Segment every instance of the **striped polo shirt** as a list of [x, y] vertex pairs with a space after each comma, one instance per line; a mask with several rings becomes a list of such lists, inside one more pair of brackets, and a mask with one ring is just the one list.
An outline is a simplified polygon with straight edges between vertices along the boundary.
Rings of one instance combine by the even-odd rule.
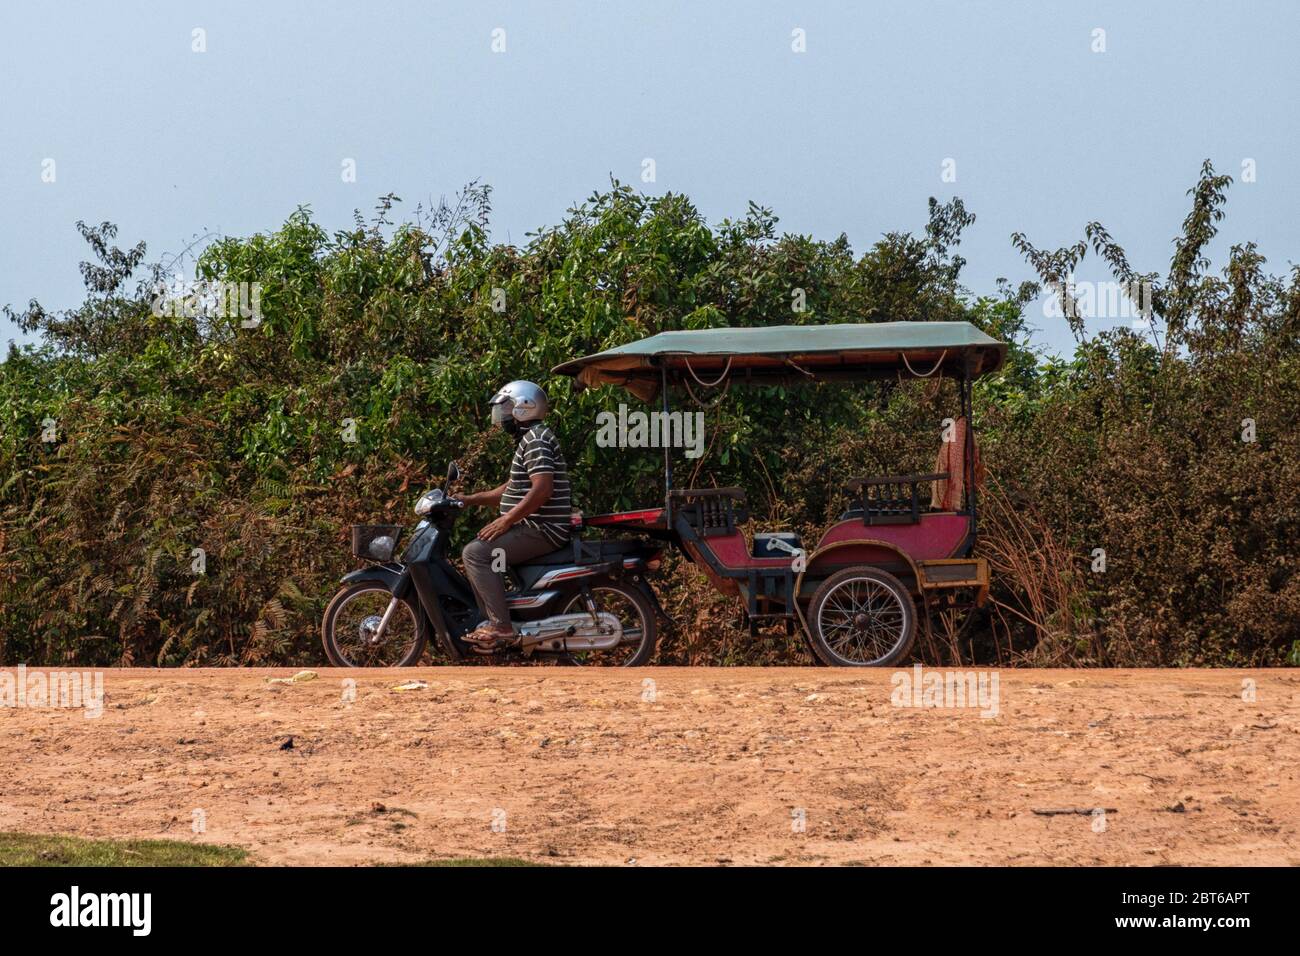
[[522, 434], [513, 455], [508, 483], [500, 503], [500, 514], [507, 513], [522, 500], [531, 488], [531, 476], [544, 473], [553, 474], [553, 486], [550, 498], [535, 512], [521, 521], [521, 525], [540, 529], [558, 548], [569, 540], [571, 532], [571, 496], [566, 464], [554, 432], [540, 421]]

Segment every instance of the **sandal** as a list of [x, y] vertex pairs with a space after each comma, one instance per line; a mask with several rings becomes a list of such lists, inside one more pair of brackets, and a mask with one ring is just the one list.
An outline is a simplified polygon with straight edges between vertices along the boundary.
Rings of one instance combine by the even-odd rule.
[[464, 636], [463, 641], [484, 646], [492, 646], [502, 641], [513, 640], [515, 635], [513, 629], [497, 627], [490, 622], [486, 622]]

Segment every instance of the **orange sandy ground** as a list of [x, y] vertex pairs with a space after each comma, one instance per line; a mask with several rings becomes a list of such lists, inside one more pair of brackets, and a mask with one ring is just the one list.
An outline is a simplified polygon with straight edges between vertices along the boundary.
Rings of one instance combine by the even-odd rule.
[[[544, 862], [619, 864], [1299, 864], [1300, 674], [1294, 671], [999, 671], [999, 716], [987, 719], [972, 709], [901, 708], [891, 705], [891, 672], [809, 669], [610, 669], [469, 667], [370, 671], [318, 670], [314, 681], [285, 686], [267, 682], [292, 670], [105, 670], [105, 708], [97, 720], [73, 710], [0, 707], [0, 829], [104, 837], [170, 838], [241, 845], [261, 864], [354, 864], [461, 856], [516, 856]], [[1039, 816], [1033, 809], [1112, 808], [1103, 820], [1084, 815]], [[399, 693], [391, 687], [411, 678], [426, 681], [426, 689]], [[1257, 684], [1253, 703], [1242, 699], [1247, 677]], [[206, 831], [192, 833], [195, 811], [202, 811]], [[355, 680], [355, 700], [345, 700], [346, 679]]]

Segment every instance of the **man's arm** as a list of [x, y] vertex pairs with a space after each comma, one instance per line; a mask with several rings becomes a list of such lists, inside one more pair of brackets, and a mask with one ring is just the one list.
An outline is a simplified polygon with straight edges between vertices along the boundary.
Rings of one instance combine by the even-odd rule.
[[554, 482], [553, 471], [535, 473], [530, 477], [531, 487], [524, 497], [508, 512], [487, 525], [479, 532], [479, 537], [484, 540], [492, 540], [509, 530], [512, 526], [540, 509], [551, 498]]
[[497, 488], [480, 492], [463, 495], [459, 496], [466, 506], [471, 507], [481, 506], [486, 507], [497, 507], [509, 483], [503, 483]]

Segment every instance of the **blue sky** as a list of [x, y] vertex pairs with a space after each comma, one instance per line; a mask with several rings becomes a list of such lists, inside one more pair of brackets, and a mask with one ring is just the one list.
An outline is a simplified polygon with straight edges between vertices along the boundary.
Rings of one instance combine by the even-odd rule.
[[[1091, 218], [1104, 222], [1140, 269], [1164, 269], [1202, 159], [1241, 180], [1243, 161], [1253, 160], [1257, 181], [1233, 185], [1219, 245], [1255, 239], [1275, 272], [1300, 259], [1300, 56], [1300, 3], [816, 3], [422, 2], [347, 4], [274, 2], [41, 3], [5, 0], [0, 16], [0, 303], [66, 308], [81, 300], [79, 220], [117, 222], [121, 245], [147, 240], [150, 259], [177, 252], [202, 231], [239, 235], [275, 228], [298, 204], [309, 204], [325, 228], [340, 228], [390, 190], [412, 207], [478, 178], [494, 186], [493, 235], [518, 242], [616, 176], [652, 193], [685, 192], [711, 221], [743, 214], [749, 199], [775, 208], [782, 229], [831, 239], [844, 231], [859, 254], [885, 231], [923, 227], [927, 197], [961, 196], [978, 218], [963, 244], [968, 288], [991, 294], [996, 277], [1031, 278], [1007, 237], [1021, 229], [1041, 248], [1073, 242]], [[1041, 343], [1060, 349], [1071, 341], [1063, 323], [1034, 308]], [[341, 163], [356, 160], [357, 182], [342, 181]], [[645, 158], [655, 159], [655, 183], [640, 181]], [[1091, 254], [1081, 279], [1105, 278]], [[192, 52], [194, 29], [205, 30], [206, 52]], [[805, 31], [806, 53], [791, 50], [795, 29]], [[946, 159], [955, 160], [956, 182], [941, 179]], [[41, 181], [46, 159], [55, 160], [55, 182]], [[505, 53], [491, 49], [496, 29], [505, 30]], [[1105, 52], [1094, 52], [1097, 28], [1105, 31]]]

